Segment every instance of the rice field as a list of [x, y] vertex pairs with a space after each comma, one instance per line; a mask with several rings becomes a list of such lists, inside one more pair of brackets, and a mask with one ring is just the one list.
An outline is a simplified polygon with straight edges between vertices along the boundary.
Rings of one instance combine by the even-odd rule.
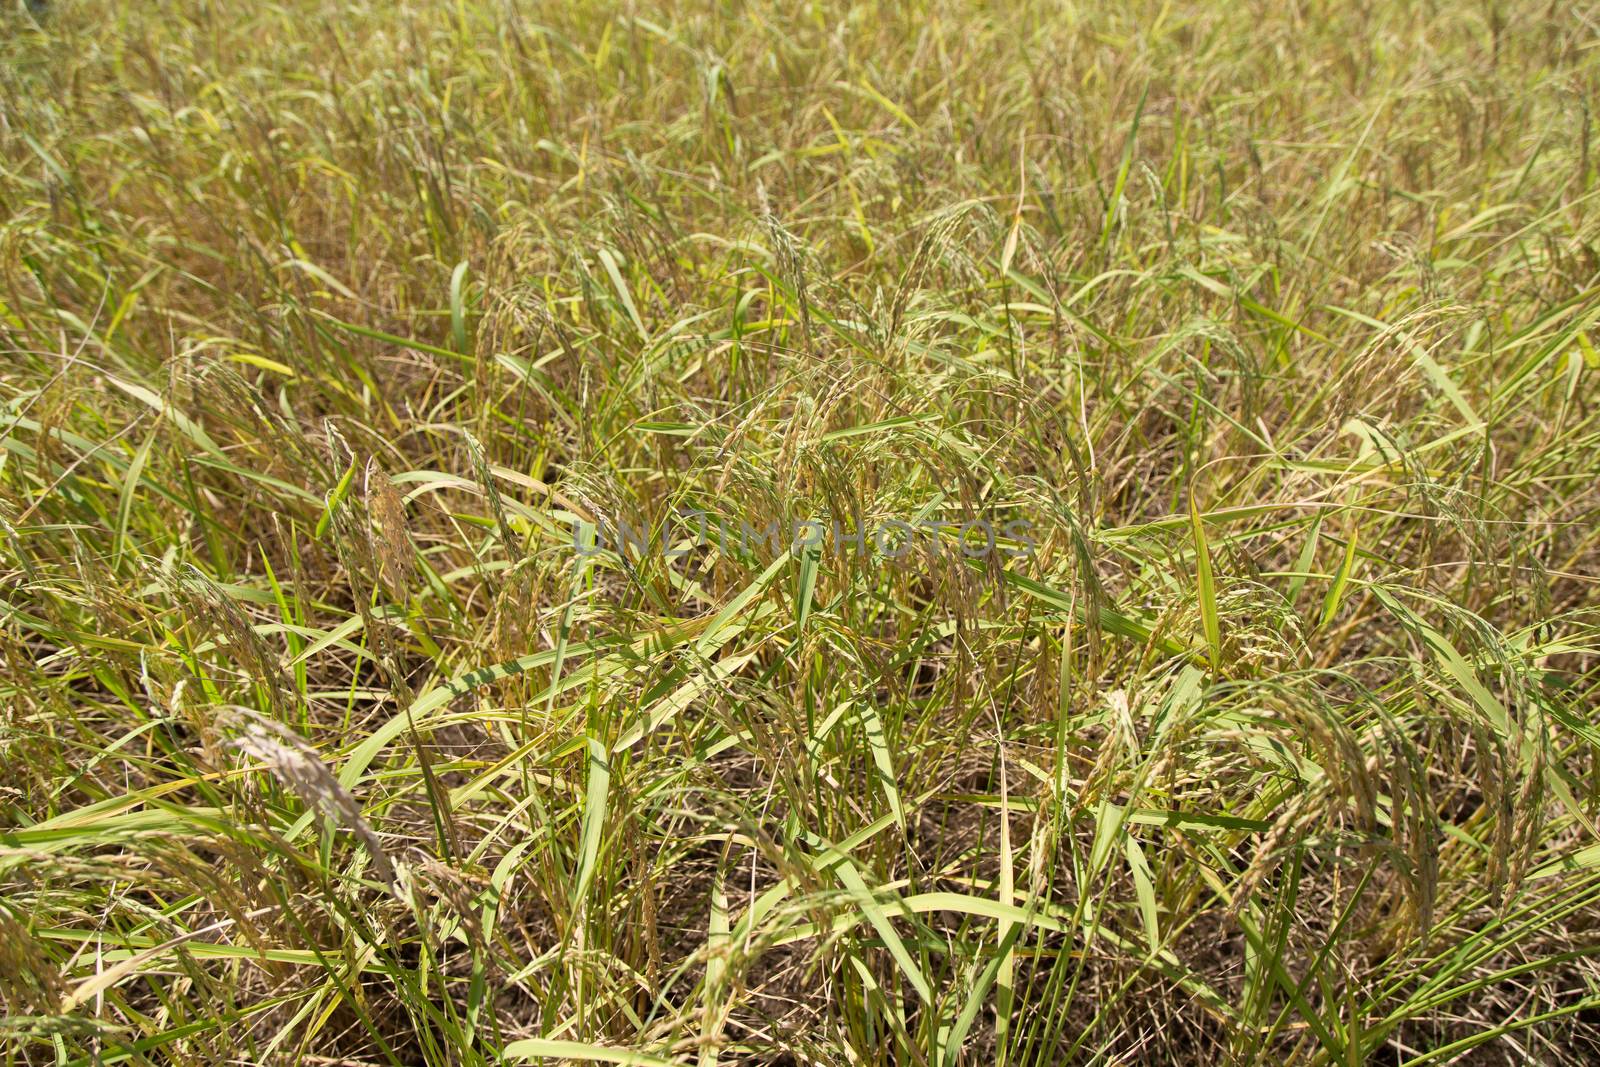
[[1582, 1065], [1600, 1058], [1600, 9], [1530, 0], [1199, 3], [466, 0], [447, 3], [6, 0], [0, 14], [0, 1060], [6, 1064], [629, 1065]]

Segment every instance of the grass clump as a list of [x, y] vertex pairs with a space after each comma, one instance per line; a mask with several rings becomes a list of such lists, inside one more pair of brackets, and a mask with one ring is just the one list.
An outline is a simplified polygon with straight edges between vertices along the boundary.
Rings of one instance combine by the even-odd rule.
[[8, 1063], [1250, 1064], [1592, 1063], [1600, 1053], [1600, 780], [1595, 762], [1600, 541], [1600, 221], [1591, 137], [1600, 45], [1591, 11], [1517, 0], [1470, 5], [785, 3], [106, 4], [82, 0], [0, 13], [0, 1028]]

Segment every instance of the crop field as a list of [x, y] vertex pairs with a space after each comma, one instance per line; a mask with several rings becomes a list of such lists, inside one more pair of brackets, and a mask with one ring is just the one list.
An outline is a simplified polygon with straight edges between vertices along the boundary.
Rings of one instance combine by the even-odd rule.
[[1589, 1065], [1600, 1051], [1600, 8], [1542, 0], [1129, 0], [1120, 3], [794, 0], [0, 1], [0, 1064], [716, 1065]]

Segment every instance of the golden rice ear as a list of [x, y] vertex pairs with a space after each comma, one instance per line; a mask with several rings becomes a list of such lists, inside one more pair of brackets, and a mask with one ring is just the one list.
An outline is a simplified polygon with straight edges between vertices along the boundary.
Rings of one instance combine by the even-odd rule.
[[0, 1001], [14, 1014], [52, 1015], [60, 1011], [65, 990], [57, 968], [51, 964], [48, 954], [26, 925], [0, 905]]
[[239, 682], [248, 689], [253, 686], [263, 692], [275, 715], [285, 719], [298, 701], [296, 691], [279, 658], [268, 646], [245, 610], [222, 586], [201, 570], [191, 565], [159, 571], [158, 582], [184, 611], [184, 624], [192, 626], [228, 650], [236, 667]]
[[415, 569], [415, 547], [412, 541], [403, 501], [393, 482], [374, 458], [368, 461], [366, 473], [368, 524], [374, 538], [382, 580], [397, 601], [404, 602], [408, 585]]
[[352, 833], [370, 856], [378, 878], [391, 894], [400, 897], [397, 869], [362, 813], [360, 805], [326, 765], [318, 752], [297, 734], [282, 724], [239, 706], [231, 706], [218, 715], [218, 726], [235, 731], [230, 746], [260, 761], [261, 767], [298, 795], [306, 807], [333, 819]]

